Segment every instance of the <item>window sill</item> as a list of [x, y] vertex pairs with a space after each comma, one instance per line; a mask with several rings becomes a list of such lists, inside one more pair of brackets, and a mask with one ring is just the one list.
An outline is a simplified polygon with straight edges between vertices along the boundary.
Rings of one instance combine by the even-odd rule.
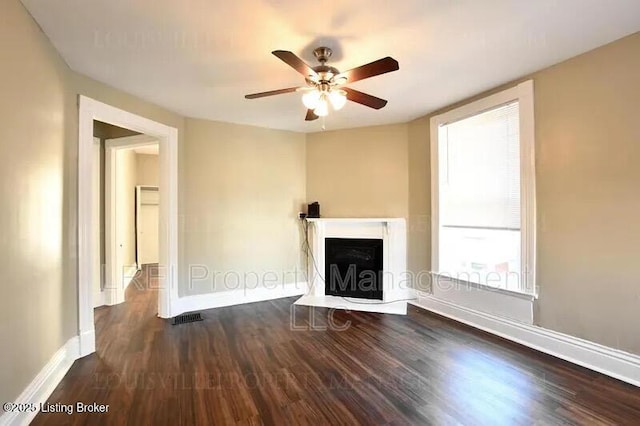
[[510, 296], [519, 298], [525, 300], [533, 301], [538, 298], [538, 294], [527, 293], [515, 290], [504, 289], [490, 286], [485, 284], [476, 283], [463, 280], [456, 279], [445, 275], [441, 275], [436, 272], [432, 272], [432, 276], [437, 277], [438, 280], [444, 281], [453, 282], [472, 288], [493, 292], [504, 294]]

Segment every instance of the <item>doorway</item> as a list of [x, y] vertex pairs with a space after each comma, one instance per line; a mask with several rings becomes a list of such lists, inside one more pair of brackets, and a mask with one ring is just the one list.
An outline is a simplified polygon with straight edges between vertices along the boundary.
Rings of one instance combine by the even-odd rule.
[[149, 219], [154, 222], [145, 224], [148, 237], [156, 241], [154, 261], [144, 263], [154, 263], [154, 270], [158, 271], [159, 255], [159, 178], [158, 139], [145, 135], [136, 135], [105, 140], [105, 262], [105, 304], [113, 305], [125, 302], [125, 291], [143, 265], [138, 258], [138, 242], [137, 233], [142, 224], [137, 216], [139, 198], [138, 187], [156, 187], [155, 205], [156, 217]]
[[[177, 201], [177, 129], [145, 118], [80, 95], [79, 100], [78, 179], [78, 297], [80, 352], [82, 357], [95, 351], [94, 300], [94, 263], [96, 247], [95, 217], [93, 204], [95, 193], [94, 170], [95, 142], [93, 136], [93, 122], [96, 120], [154, 138], [158, 144], [159, 181], [158, 186], [163, 195], [158, 201], [158, 227], [160, 231], [158, 239], [158, 273], [157, 277], [158, 297], [157, 309], [158, 315], [163, 318], [170, 318], [178, 298], [176, 281], [177, 273], [177, 236], [178, 232]], [[105, 230], [105, 241], [114, 230]], [[108, 157], [105, 149], [105, 164]], [[111, 250], [105, 250], [105, 257]], [[112, 259], [117, 257], [111, 253]]]
[[[99, 175], [94, 181], [94, 235], [96, 239], [94, 258], [94, 301], [96, 305], [94, 316], [96, 335], [96, 350], [103, 356], [120, 345], [116, 336], [121, 336], [128, 325], [154, 317], [157, 313], [158, 302], [159, 224], [159, 147], [157, 139], [95, 120], [94, 129], [95, 145], [97, 152], [94, 156], [94, 176]], [[133, 136], [112, 137], [132, 132]]]
[[136, 261], [139, 270], [143, 265], [153, 265], [159, 262], [158, 240], [159, 212], [159, 191], [157, 186], [139, 185], [136, 188], [136, 207], [135, 211], [136, 227]]

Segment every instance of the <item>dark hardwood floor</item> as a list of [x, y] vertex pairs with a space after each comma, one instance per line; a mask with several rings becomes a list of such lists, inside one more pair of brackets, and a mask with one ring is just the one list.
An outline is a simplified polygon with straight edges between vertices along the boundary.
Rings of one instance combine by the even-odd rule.
[[[37, 414], [34, 425], [90, 424], [175, 425], [245, 424], [329, 424], [404, 425], [408, 424], [473, 425], [640, 424], [640, 389], [495, 337], [411, 306], [407, 316], [335, 311], [322, 308], [292, 307], [292, 298], [204, 311], [205, 321], [174, 326], [156, 316], [157, 296], [147, 269], [128, 290], [126, 304], [96, 309], [97, 352], [76, 362], [49, 399], [50, 403], [74, 404], [78, 402], [109, 404], [108, 414]], [[344, 331], [326, 329], [330, 322], [335, 326], [350, 324]]]

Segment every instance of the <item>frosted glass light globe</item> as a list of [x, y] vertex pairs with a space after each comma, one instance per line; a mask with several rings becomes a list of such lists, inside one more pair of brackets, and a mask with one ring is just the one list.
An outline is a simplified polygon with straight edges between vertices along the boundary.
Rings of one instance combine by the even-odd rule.
[[328, 104], [327, 100], [325, 96], [321, 96], [321, 97], [315, 109], [314, 108], [314, 112], [317, 116], [322, 117], [328, 115]]
[[315, 109], [320, 101], [321, 95], [317, 90], [313, 90], [306, 93], [302, 96], [302, 101], [305, 106], [309, 109]]
[[343, 90], [332, 90], [329, 94], [329, 99], [332, 105], [335, 110], [339, 110], [344, 107], [347, 101], [346, 92]]

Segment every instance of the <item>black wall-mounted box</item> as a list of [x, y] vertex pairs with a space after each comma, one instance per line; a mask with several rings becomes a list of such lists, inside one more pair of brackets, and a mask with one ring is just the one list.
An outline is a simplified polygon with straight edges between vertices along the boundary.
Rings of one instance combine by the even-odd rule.
[[318, 202], [312, 202], [314, 203], [308, 204], [308, 207], [307, 218], [320, 218], [320, 206]]

